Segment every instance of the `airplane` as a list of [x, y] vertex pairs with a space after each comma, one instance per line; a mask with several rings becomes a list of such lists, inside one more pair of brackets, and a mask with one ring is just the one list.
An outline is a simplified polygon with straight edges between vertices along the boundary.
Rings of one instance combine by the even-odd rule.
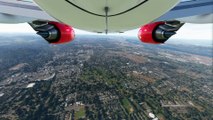
[[129, 30], [140, 28], [138, 33], [138, 37], [141, 41], [141, 42], [153, 44], [160, 44], [164, 43], [172, 36], [186, 23], [213, 23], [213, 0], [0, 0], [0, 23], [22, 23], [26, 22], [42, 37], [47, 41], [52, 44], [60, 44], [67, 43], [73, 41], [75, 37], [75, 33], [73, 27], [83, 30], [98, 33], [122, 33]]

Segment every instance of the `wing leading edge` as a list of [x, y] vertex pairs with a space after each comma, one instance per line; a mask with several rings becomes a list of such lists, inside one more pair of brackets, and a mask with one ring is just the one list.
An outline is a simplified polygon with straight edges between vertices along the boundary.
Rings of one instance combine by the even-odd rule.
[[[213, 10], [213, 1], [211, 0], [190, 0], [192, 1], [187, 1], [179, 3], [179, 4], [168, 12], [157, 19], [154, 21], [158, 21], [171, 20], [183, 18], [195, 16], [200, 16], [205, 17], [203, 16], [210, 15], [212, 18]], [[213, 22], [212, 19], [208, 19], [208, 21], [206, 21], [203, 23], [207, 22], [211, 23]], [[200, 22], [198, 21], [195, 22], [202, 23], [202, 19]]]

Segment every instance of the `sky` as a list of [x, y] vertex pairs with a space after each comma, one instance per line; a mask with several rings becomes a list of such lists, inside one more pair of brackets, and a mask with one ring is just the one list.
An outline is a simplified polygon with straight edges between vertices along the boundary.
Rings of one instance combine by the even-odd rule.
[[[176, 39], [193, 40], [198, 40], [207, 41], [211, 42], [213, 38], [212, 34], [213, 32], [213, 24], [191, 24], [187, 23], [178, 31], [176, 35], [175, 35], [170, 39]], [[23, 23], [19, 24], [0, 24], [0, 35], [6, 33], [30, 33], [35, 34], [36, 32], [26, 23]], [[120, 35], [127, 36], [135, 36], [136, 38], [138, 31], [138, 29], [133, 30], [129, 31], [128, 31], [122, 34], [118, 34]], [[76, 35], [81, 34], [94, 34], [96, 33], [92, 33], [76, 29], [75, 30]]]

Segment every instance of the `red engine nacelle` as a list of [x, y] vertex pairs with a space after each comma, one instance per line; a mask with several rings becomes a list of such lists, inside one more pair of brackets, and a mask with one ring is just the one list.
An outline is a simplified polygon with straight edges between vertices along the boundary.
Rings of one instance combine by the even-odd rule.
[[166, 31], [160, 28], [161, 25], [165, 25], [165, 22], [156, 22], [148, 24], [147, 24], [141, 27], [138, 33], [138, 37], [141, 41], [142, 42], [154, 44], [159, 44], [163, 43], [168, 40], [171, 36], [175, 34], [175, 32], [173, 31]]
[[37, 34], [41, 35], [42, 37], [50, 43], [53, 44], [59, 44], [71, 42], [74, 39], [75, 35], [74, 31], [72, 27], [62, 23], [56, 22], [47, 22], [49, 23], [45, 26], [43, 26], [43, 29], [36, 29], [38, 30]]

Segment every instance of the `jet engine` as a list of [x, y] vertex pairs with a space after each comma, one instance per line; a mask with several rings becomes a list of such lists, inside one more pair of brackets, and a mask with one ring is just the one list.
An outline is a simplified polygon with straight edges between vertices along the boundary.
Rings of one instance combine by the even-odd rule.
[[175, 34], [176, 34], [176, 31], [180, 29], [179, 28], [184, 24], [178, 21], [168, 21], [166, 22], [155, 22], [148, 24], [145, 25], [141, 27], [138, 33], [138, 37], [141, 41], [141, 42], [153, 44], [159, 44], [163, 43], [169, 39], [169, 38]]
[[41, 36], [50, 43], [53, 44], [59, 44], [71, 42], [74, 38], [75, 36], [74, 31], [72, 27], [62, 23], [57, 22], [53, 22], [37, 21], [33, 21], [33, 22], [29, 24], [34, 28], [35, 31], [37, 31], [37, 34]]

